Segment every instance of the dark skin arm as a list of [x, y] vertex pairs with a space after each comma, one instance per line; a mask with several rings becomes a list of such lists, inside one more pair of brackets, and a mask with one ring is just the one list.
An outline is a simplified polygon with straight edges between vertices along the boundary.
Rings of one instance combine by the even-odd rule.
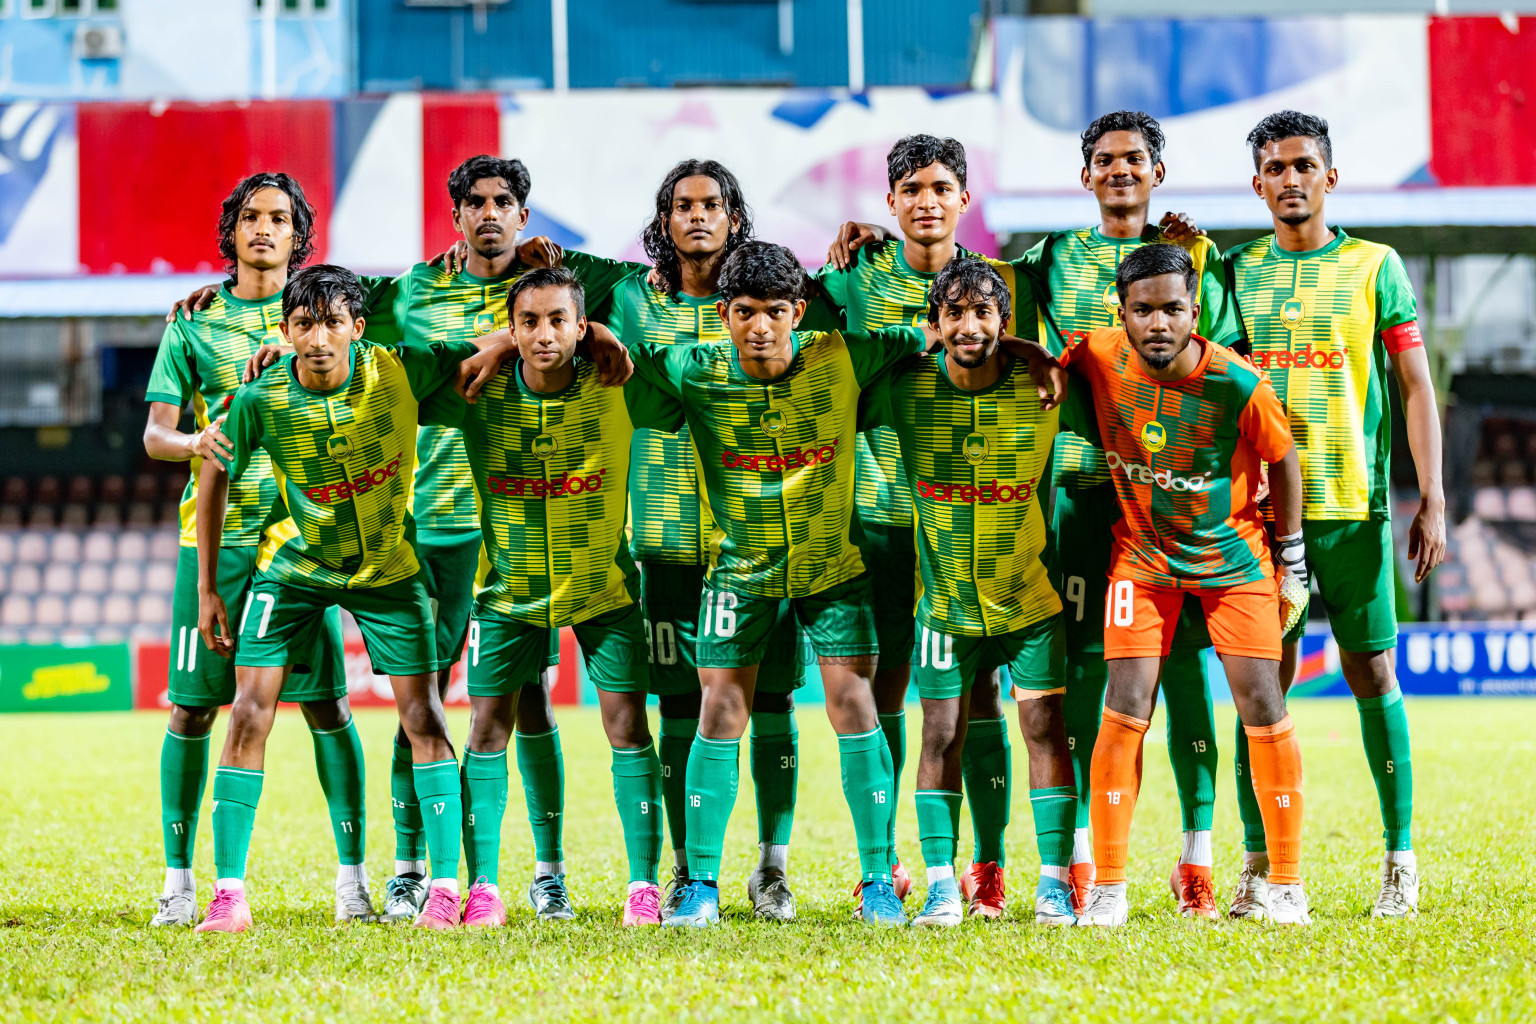
[[1280, 536], [1290, 536], [1302, 530], [1302, 481], [1298, 453], [1293, 445], [1287, 454], [1279, 461], [1268, 464], [1268, 482], [1274, 514], [1276, 534]]
[[[484, 386], [497, 375], [505, 364], [517, 355], [517, 346], [509, 331], [483, 336], [490, 343], [482, 346], [477, 354], [461, 363], [455, 390], [473, 405]], [[606, 325], [588, 320], [588, 332], [577, 348], [577, 354], [597, 363], [601, 385], [605, 387], [618, 387], [626, 383], [634, 371], [633, 362], [626, 348]]]
[[180, 462], [199, 457], [217, 462], [218, 457], [228, 458], [232, 453], [229, 440], [222, 432], [223, 415], [212, 421], [207, 427], [190, 434], [181, 432], [178, 427], [181, 416], [181, 409], [168, 403], [151, 402], [143, 438], [146, 452], [153, 458], [164, 461]]
[[230, 629], [227, 608], [217, 589], [217, 566], [228, 493], [228, 476], [217, 460], [211, 459], [203, 463], [199, 477], [196, 504], [199, 609], [198, 628], [206, 648], [222, 657], [231, 657], [234, 646], [233, 634]]
[[1438, 408], [1426, 350], [1420, 345], [1389, 356], [1399, 383], [1407, 428], [1409, 444], [1414, 459], [1422, 500], [1408, 532], [1408, 555], [1415, 563], [1415, 580], [1421, 584], [1444, 559], [1446, 543], [1445, 502], [1441, 473], [1442, 461], [1442, 435]]

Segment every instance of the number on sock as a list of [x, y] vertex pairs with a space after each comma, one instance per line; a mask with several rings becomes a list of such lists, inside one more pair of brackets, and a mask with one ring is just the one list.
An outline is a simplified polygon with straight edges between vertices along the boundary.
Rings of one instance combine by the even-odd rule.
[[1290, 806], [1290, 798], [1289, 794], [1277, 794], [1275, 798], [1278, 807], [1287, 808]]
[[1121, 802], [1121, 793], [1114, 791], [1106, 793], [1108, 803], [1112, 805], [1119, 805]]

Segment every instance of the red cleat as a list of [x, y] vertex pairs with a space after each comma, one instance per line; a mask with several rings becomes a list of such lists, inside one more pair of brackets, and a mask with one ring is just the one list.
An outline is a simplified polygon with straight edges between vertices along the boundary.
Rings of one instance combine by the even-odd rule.
[[899, 860], [893, 865], [891, 872], [893, 887], [898, 900], [904, 901], [912, 886], [912, 879], [910, 874]]
[[1174, 871], [1170, 878], [1170, 885], [1178, 902], [1180, 915], [1189, 918], [1217, 919], [1219, 915], [1216, 908], [1210, 867], [1180, 863], [1176, 864]]
[[1004, 871], [995, 861], [982, 864], [972, 863], [961, 876], [960, 887], [962, 895], [968, 903], [970, 916], [997, 919], [1002, 917], [1005, 907], [1005, 886]]
[[1095, 886], [1096, 868], [1092, 862], [1080, 862], [1069, 865], [1069, 879], [1072, 907], [1076, 913], [1081, 914], [1089, 899]]

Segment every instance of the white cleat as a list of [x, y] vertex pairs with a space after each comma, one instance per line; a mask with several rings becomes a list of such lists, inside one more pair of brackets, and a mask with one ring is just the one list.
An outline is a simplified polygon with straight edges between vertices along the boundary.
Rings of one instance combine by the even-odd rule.
[[1268, 887], [1269, 918], [1274, 924], [1285, 925], [1311, 925], [1307, 896], [1301, 883], [1279, 885], [1270, 883]]
[[1228, 917], [1238, 919], [1262, 920], [1269, 916], [1271, 889], [1268, 882], [1268, 867], [1258, 868], [1245, 863], [1232, 896]]
[[1118, 927], [1127, 923], [1129, 914], [1126, 883], [1115, 885], [1096, 885], [1076, 923], [1080, 926]]
[[362, 923], [373, 923], [377, 918], [366, 882], [347, 882], [335, 890], [335, 920], [338, 924], [355, 922]]
[[1401, 918], [1416, 916], [1419, 890], [1419, 878], [1415, 866], [1398, 863], [1386, 862], [1383, 866], [1381, 889], [1371, 912], [1371, 918]]
[[376, 919], [381, 923], [413, 923], [421, 911], [427, 897], [427, 884], [424, 878], [413, 875], [397, 875], [386, 882], [384, 911]]
[[157, 898], [158, 909], [150, 923], [152, 927], [190, 927], [196, 923], [197, 913], [196, 890], [188, 889], [166, 893]]

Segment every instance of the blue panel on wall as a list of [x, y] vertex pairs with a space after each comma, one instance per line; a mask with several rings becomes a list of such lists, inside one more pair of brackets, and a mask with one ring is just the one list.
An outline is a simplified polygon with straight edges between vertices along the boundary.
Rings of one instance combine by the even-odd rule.
[[358, 83], [362, 91], [379, 92], [403, 88], [450, 89], [506, 88], [550, 85], [553, 71], [549, 4], [523, 0], [485, 11], [482, 20], [471, 10], [450, 8], [406, 8], [400, 0], [358, 0]]

